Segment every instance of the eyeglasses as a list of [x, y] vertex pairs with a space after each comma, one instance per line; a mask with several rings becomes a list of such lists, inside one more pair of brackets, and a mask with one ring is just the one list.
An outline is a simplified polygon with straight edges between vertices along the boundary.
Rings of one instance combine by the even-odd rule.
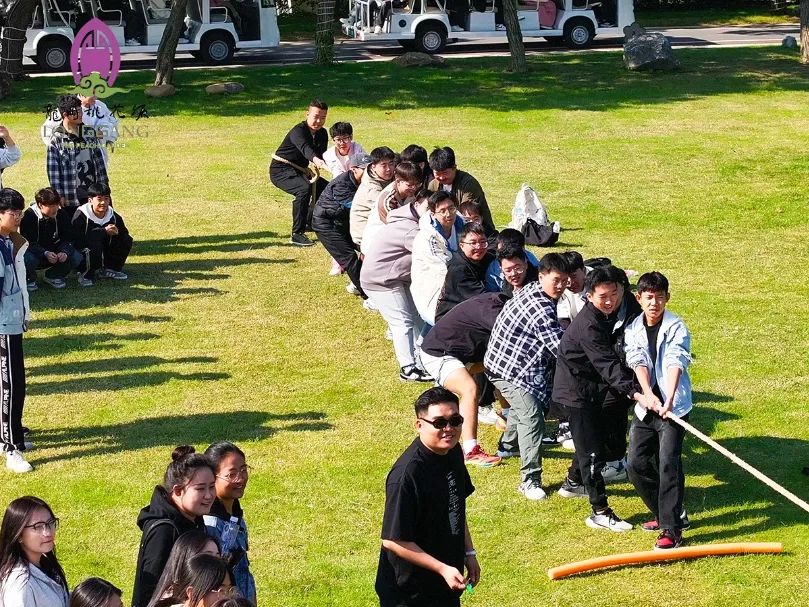
[[28, 528], [32, 529], [37, 533], [43, 534], [46, 529], [49, 531], [54, 532], [58, 529], [59, 525], [59, 518], [52, 518], [51, 520], [43, 522], [38, 522], [33, 524], [25, 525], [24, 528]]
[[455, 414], [448, 418], [440, 417], [430, 420], [423, 418], [417, 418], [420, 420], [430, 424], [435, 428], [439, 430], [445, 429], [449, 425], [453, 427], [458, 427], [462, 425], [465, 419], [459, 414]]
[[252, 470], [251, 467], [246, 465], [239, 470], [236, 474], [220, 475], [216, 475], [216, 478], [219, 478], [229, 483], [235, 483], [241, 480], [248, 478], [249, 474]]
[[434, 212], [435, 215], [453, 215], [457, 212], [457, 208], [455, 206], [452, 206], [441, 209], [436, 209]]
[[218, 588], [211, 590], [210, 592], [217, 594], [224, 597], [231, 597], [235, 595], [237, 591], [235, 586], [231, 585], [223, 585]]
[[4, 212], [11, 217], [15, 219], [19, 219], [23, 216], [23, 211], [9, 210], [8, 210]]
[[352, 137], [334, 137], [333, 140], [336, 143], [342, 144], [349, 143], [352, 141]]
[[504, 269], [502, 270], [505, 275], [514, 275], [518, 276], [523, 274], [526, 272], [526, 268], [522, 268], [514, 267], [515, 268]]
[[488, 240], [476, 240], [474, 241], [461, 241], [461, 245], [462, 244], [469, 246], [473, 248], [480, 248], [488, 246]]

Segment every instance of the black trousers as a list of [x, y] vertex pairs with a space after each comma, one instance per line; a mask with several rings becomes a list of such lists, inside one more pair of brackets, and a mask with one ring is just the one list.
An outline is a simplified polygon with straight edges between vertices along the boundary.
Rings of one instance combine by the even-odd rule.
[[[662, 529], [674, 530], [680, 528], [685, 481], [681, 457], [685, 430], [677, 424], [665, 419], [650, 411], [642, 421], [634, 416], [630, 432], [628, 464], [628, 475], [639, 495], [659, 523]], [[682, 418], [687, 421], [687, 415]]]
[[359, 291], [363, 299], [368, 299], [360, 284], [360, 275], [362, 263], [357, 253], [356, 246], [352, 241], [348, 227], [332, 223], [331, 225], [319, 218], [313, 221], [313, 226], [319, 240], [327, 251], [344, 269], [353, 284]]
[[315, 184], [315, 196], [312, 200], [312, 185], [304, 175], [293, 167], [276, 161], [271, 161], [269, 173], [272, 184], [294, 197], [292, 212], [292, 234], [302, 234], [306, 231], [312, 231], [311, 224], [314, 205], [328, 183], [325, 179], [319, 177]]
[[22, 334], [9, 335], [5, 334], [0, 334], [0, 390], [0, 441], [3, 451], [24, 450], [24, 437], [22, 427], [22, 418], [26, 389], [25, 372], [22, 343]]
[[602, 407], [602, 422], [605, 439], [605, 461], [609, 462], [623, 459], [627, 452], [627, 437], [629, 426], [629, 410], [634, 401], [622, 396], [613, 398], [609, 398]]
[[99, 230], [99, 235], [91, 238], [85, 252], [85, 258], [76, 270], [87, 278], [93, 279], [95, 272], [103, 267], [117, 271], [121, 271], [131, 250], [133, 243], [132, 237], [128, 235], [122, 235], [110, 237]]
[[602, 472], [606, 462], [605, 453], [605, 437], [602, 421], [602, 408], [598, 406], [590, 406], [582, 408], [565, 407], [575, 448], [572, 462], [568, 472], [568, 478], [578, 484], [583, 484], [587, 492], [590, 503], [594, 511], [602, 510], [608, 507], [605, 485]]

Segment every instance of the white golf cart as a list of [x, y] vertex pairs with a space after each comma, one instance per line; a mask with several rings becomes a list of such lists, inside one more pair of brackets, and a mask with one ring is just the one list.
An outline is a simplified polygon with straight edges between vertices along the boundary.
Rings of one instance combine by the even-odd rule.
[[[31, 57], [42, 68], [49, 71], [69, 71], [71, 47], [75, 35], [83, 23], [94, 17], [103, 21], [113, 31], [122, 55], [137, 53], [156, 53], [170, 12], [171, 0], [57, 0], [41, 0], [27, 33], [23, 56]], [[187, 30], [177, 47], [177, 52], [188, 52], [197, 58], [213, 64], [229, 63], [237, 49], [276, 48], [280, 43], [275, 0], [231, 0], [219, 3], [225, 6], [211, 6], [210, 0], [188, 0], [186, 20]], [[137, 37], [127, 36], [127, 20], [130, 26], [136, 21], [139, 25]]]
[[[343, 30], [347, 35], [359, 40], [396, 40], [403, 47], [433, 54], [440, 52], [448, 41], [494, 39], [506, 39], [505, 27], [499, 23], [498, 13], [502, 8], [501, 0], [472, 0], [478, 10], [457, 12], [452, 5], [453, 0], [410, 0], [401, 8], [393, 8], [380, 26], [375, 18], [380, 4], [377, 0], [351, 0], [350, 17], [342, 20]], [[623, 37], [623, 28], [634, 22], [633, 0], [518, 0], [518, 15], [523, 37], [541, 37], [553, 43], [563, 42], [571, 48], [587, 48], [596, 36]]]

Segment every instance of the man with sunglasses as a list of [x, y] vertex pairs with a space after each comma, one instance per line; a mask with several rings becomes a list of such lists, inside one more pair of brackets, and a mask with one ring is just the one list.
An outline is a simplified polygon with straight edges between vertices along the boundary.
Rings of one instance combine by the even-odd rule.
[[375, 587], [380, 600], [380, 607], [459, 607], [462, 590], [479, 582], [480, 569], [466, 520], [466, 498], [474, 491], [458, 442], [463, 418], [459, 413], [457, 396], [444, 388], [436, 387], [426, 391], [416, 400], [415, 407], [417, 437], [394, 464], [386, 480], [386, 500], [382, 532], [382, 543]]

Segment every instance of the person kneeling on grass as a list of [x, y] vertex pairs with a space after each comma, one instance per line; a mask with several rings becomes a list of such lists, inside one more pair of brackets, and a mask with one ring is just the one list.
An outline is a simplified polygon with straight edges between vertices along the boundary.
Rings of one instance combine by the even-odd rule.
[[651, 272], [641, 276], [638, 282], [636, 296], [644, 312], [630, 324], [625, 333], [625, 347], [628, 365], [632, 368], [644, 392], [654, 394], [662, 403], [662, 407], [636, 407], [630, 431], [628, 462], [629, 477], [643, 501], [655, 517], [641, 526], [645, 531], [661, 531], [655, 545], [657, 549], [677, 548], [682, 543], [682, 529], [689, 526], [683, 510], [684, 478], [681, 455], [685, 430], [668, 417], [670, 412], [686, 420], [692, 407], [691, 383], [687, 369], [690, 363], [690, 334], [682, 319], [665, 309], [670, 297], [668, 280], [660, 272]]
[[85, 258], [78, 267], [79, 274], [79, 285], [92, 287], [95, 276], [125, 281], [128, 277], [122, 270], [134, 242], [121, 216], [112, 209], [110, 202], [110, 190], [107, 185], [92, 184], [88, 189], [89, 198], [87, 203], [76, 209], [72, 222], [75, 235], [76, 248], [85, 251]]
[[382, 529], [382, 542], [375, 586], [382, 607], [459, 607], [461, 594], [468, 584], [476, 586], [480, 578], [480, 569], [466, 519], [466, 499], [474, 490], [458, 442], [463, 418], [458, 411], [458, 398], [447, 389], [436, 387], [423, 392], [415, 402], [415, 426], [418, 436], [394, 464], [386, 480], [386, 498]]
[[48, 187], [39, 190], [35, 196], [35, 202], [24, 212], [20, 225], [20, 234], [30, 243], [24, 257], [26, 266], [28, 291], [38, 290], [37, 279], [37, 270], [45, 268], [43, 280], [57, 290], [66, 287], [64, 278], [82, 263], [83, 257], [73, 246], [73, 231], [70, 212], [60, 206], [60, 195], [55, 189]]

